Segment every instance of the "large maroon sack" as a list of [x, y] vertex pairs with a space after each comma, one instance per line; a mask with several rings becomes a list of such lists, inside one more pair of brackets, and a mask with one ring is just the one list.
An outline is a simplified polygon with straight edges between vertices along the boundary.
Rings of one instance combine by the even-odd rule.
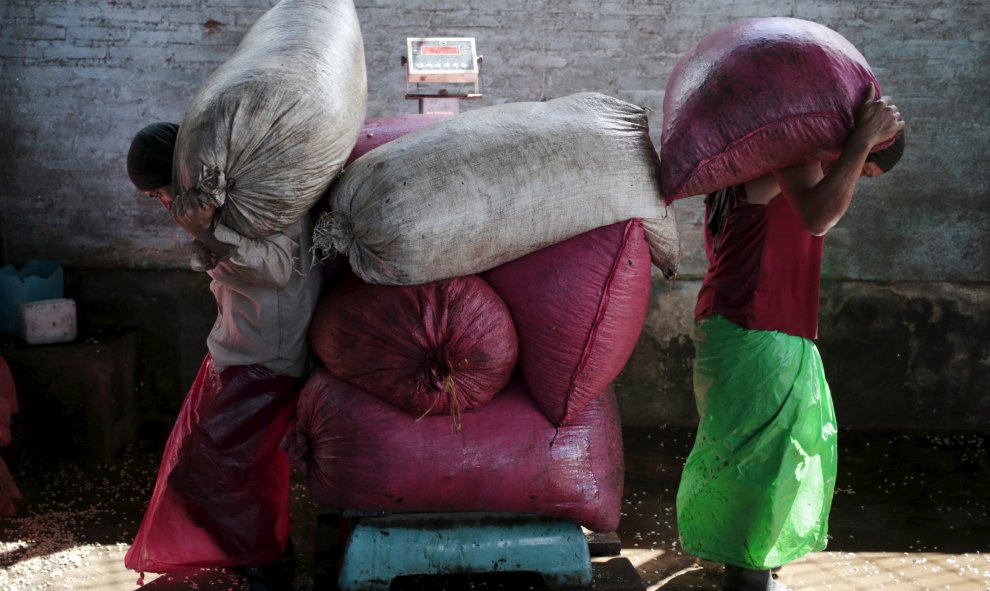
[[651, 290], [651, 259], [641, 220], [635, 219], [596, 229], [502, 265], [484, 274], [485, 279], [506, 303], [516, 323], [519, 340], [519, 366], [524, 380], [541, 412], [554, 424], [567, 425], [616, 378], [631, 355], [640, 335], [648, 309]]
[[518, 341], [513, 321], [505, 304], [485, 281], [475, 275], [412, 286], [380, 286], [365, 283], [349, 273], [322, 298], [311, 320], [309, 339], [313, 353], [335, 377], [355, 384], [372, 394], [417, 417], [426, 414], [450, 414], [457, 427], [460, 412], [476, 408], [487, 402], [508, 383], [517, 361]]
[[688, 196], [704, 194], [752, 179], [780, 168], [836, 159], [843, 148], [854, 123], [855, 111], [865, 98], [869, 83], [873, 85], [879, 98], [881, 89], [865, 58], [846, 38], [823, 25], [799, 19], [775, 17], [749, 19], [713, 32], [679, 60], [669, 78], [664, 99], [660, 151], [661, 183], [667, 203]]
[[595, 531], [614, 531], [619, 523], [624, 474], [621, 428], [616, 399], [611, 390], [596, 399], [570, 426], [556, 429], [534, 406], [524, 386], [515, 380], [483, 408], [463, 414], [463, 430], [456, 434], [445, 417], [429, 416], [419, 421], [321, 369], [312, 376], [298, 399], [298, 424], [288, 437], [290, 458], [307, 460], [309, 489], [316, 503], [330, 508], [390, 512], [444, 512], [479, 511], [536, 513], [573, 521]]

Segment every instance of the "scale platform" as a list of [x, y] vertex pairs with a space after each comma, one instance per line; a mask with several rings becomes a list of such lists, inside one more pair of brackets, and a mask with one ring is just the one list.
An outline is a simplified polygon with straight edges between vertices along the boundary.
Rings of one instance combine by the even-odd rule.
[[314, 591], [466, 591], [470, 590], [645, 591], [646, 586], [628, 559], [620, 556], [621, 544], [615, 534], [585, 534], [577, 524], [534, 515], [495, 513], [433, 513], [354, 517], [332, 513], [318, 515], [316, 535]]

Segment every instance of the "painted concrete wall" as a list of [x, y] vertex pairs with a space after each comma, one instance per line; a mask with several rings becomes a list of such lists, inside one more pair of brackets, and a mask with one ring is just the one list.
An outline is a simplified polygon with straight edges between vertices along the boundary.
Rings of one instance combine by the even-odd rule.
[[[985, 285], [927, 282], [871, 282], [828, 280], [823, 281], [818, 345], [832, 393], [838, 422], [844, 427], [872, 429], [987, 429], [990, 419], [990, 294]], [[646, 425], [658, 424], [691, 425], [697, 421], [692, 392], [692, 362], [694, 354], [690, 317], [701, 281], [689, 280], [672, 283], [655, 282], [652, 305], [643, 334], [627, 366], [615, 383], [625, 424]]]
[[[583, 90], [601, 91], [652, 109], [656, 137], [666, 80], [677, 58], [707, 33], [742, 18], [767, 15], [803, 17], [833, 27], [861, 49], [910, 122], [909, 149], [897, 174], [866, 184], [847, 221], [831, 235], [826, 270], [832, 276], [865, 280], [984, 281], [990, 279], [989, 214], [984, 204], [990, 178], [985, 90], [990, 74], [990, 5], [982, 0], [843, 2], [787, 0], [740, 2], [670, 0], [624, 1], [468, 1], [448, 4], [431, 1], [359, 0], [369, 73], [369, 117], [415, 111], [415, 103], [403, 100], [404, 37], [428, 34], [474, 36], [485, 59], [482, 100], [469, 106], [561, 96]], [[220, 0], [215, 2], [118, 0], [7, 0], [0, 11], [0, 107], [2, 174], [0, 197], [11, 260], [42, 254], [84, 267], [184, 267], [181, 234], [157, 211], [136, 200], [123, 172], [123, 159], [131, 135], [152, 120], [179, 120], [200, 84], [232, 51], [248, 26], [271, 4], [271, 0]], [[703, 264], [695, 244], [699, 204], [695, 200], [679, 205], [687, 242], [685, 272], [700, 273]]]
[[[955, 334], [956, 356], [929, 367], [907, 366], [890, 369], [890, 395], [911, 391], [913, 416], [877, 415], [875, 409], [849, 417], [855, 423], [924, 426], [941, 400], [941, 384], [951, 384], [959, 408], [979, 409], [988, 418], [990, 352], [978, 328], [986, 325], [990, 276], [990, 166], [990, 119], [985, 112], [990, 69], [990, 4], [982, 0], [877, 0], [871, 1], [765, 0], [761, 2], [687, 0], [439, 2], [425, 0], [358, 0], [369, 74], [369, 117], [415, 112], [417, 104], [405, 100], [401, 60], [407, 35], [474, 36], [484, 57], [483, 98], [464, 108], [561, 96], [584, 90], [600, 91], [650, 108], [657, 142], [665, 83], [678, 57], [709, 32], [740, 19], [755, 16], [790, 16], [817, 21], [840, 32], [862, 51], [909, 121], [907, 153], [895, 173], [864, 182], [848, 215], [827, 237], [821, 348], [837, 392], [886, 387], [859, 374], [871, 371], [856, 364], [890, 339], [901, 338], [904, 349], [944, 353], [945, 334]], [[132, 134], [151, 120], [179, 120], [202, 81], [231, 54], [245, 31], [273, 2], [269, 0], [157, 0], [6, 0], [0, 7], [0, 213], [7, 259], [52, 258], [94, 279], [108, 272], [187, 268], [186, 239], [157, 206], [136, 195], [124, 174], [124, 157]], [[684, 255], [681, 278], [673, 292], [658, 278], [654, 304], [641, 344], [619, 384], [626, 421], [693, 421], [689, 387], [691, 301], [704, 268], [700, 232], [701, 202], [695, 197], [676, 203]], [[202, 298], [182, 296], [195, 280], [175, 282], [173, 300], [203, 307]], [[159, 284], [136, 272], [133, 285], [155, 294]], [[871, 312], [891, 325], [883, 330], [860, 317]], [[963, 364], [970, 369], [965, 380], [955, 375]], [[927, 320], [911, 306], [931, 309]], [[143, 322], [137, 315], [119, 322]]]

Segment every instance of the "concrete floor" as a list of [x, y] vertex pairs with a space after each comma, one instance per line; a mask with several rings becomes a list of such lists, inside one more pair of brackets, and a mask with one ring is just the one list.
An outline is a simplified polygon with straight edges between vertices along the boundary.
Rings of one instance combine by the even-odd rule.
[[[830, 524], [831, 538], [828, 549], [782, 567], [777, 577], [792, 590], [990, 590], [990, 433], [923, 434], [841, 433], [840, 476]], [[112, 463], [96, 464], [84, 460], [61, 464], [21, 462], [10, 465], [29, 503], [16, 518], [0, 519], [0, 590], [60, 589], [112, 591], [137, 589], [138, 574], [123, 569], [122, 560], [148, 500], [161, 449], [145, 441], [131, 446]], [[626, 432], [627, 479], [622, 521], [618, 534], [622, 544], [621, 554], [634, 565], [641, 579], [640, 589], [673, 591], [718, 589], [719, 566], [698, 560], [680, 551], [677, 541], [673, 503], [681, 466], [694, 434], [673, 428]], [[329, 589], [322, 557], [314, 561], [324, 543], [316, 525], [319, 509], [310, 501], [301, 473], [294, 473], [293, 491], [294, 539], [297, 560], [296, 589]], [[146, 574], [144, 590], [193, 589], [246, 589], [242, 579], [219, 569], [169, 576]], [[539, 589], [539, 583], [524, 586], [496, 579], [469, 581], [469, 588]]]

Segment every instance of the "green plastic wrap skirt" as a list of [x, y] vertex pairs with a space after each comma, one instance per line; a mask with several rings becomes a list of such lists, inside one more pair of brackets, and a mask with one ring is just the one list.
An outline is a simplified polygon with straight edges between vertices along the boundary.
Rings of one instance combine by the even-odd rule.
[[827, 524], [837, 473], [837, 431], [832, 401], [817, 348], [811, 340], [773, 331], [746, 330], [716, 315], [697, 324], [694, 382], [697, 408], [701, 418], [694, 446], [686, 462], [677, 496], [678, 528], [684, 550], [700, 558], [752, 569], [771, 569], [826, 547]]

